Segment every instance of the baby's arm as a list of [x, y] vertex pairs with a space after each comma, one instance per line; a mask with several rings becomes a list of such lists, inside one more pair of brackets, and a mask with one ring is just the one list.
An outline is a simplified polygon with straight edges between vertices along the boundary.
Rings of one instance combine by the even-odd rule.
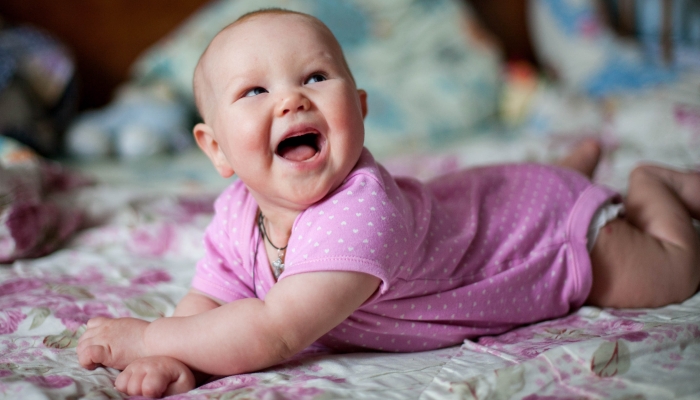
[[[112, 353], [112, 359], [121, 361], [109, 366], [122, 370], [126, 368], [131, 362], [145, 356], [142, 348], [133, 345], [142, 334], [148, 325], [147, 321], [131, 318], [112, 319], [100, 317], [88, 320], [87, 331], [81, 336], [77, 349], [78, 357], [82, 366], [89, 369], [95, 369], [100, 363], [95, 361], [105, 351]], [[201, 313], [218, 307], [221, 303], [192, 288], [178, 304], [172, 316], [189, 316]], [[94, 344], [96, 335], [100, 335], [107, 347]]]
[[178, 304], [173, 314], [174, 317], [183, 317], [198, 314], [218, 307], [223, 303], [195, 289], [191, 289]]
[[158, 355], [173, 357], [193, 369], [215, 375], [230, 375], [258, 370], [278, 363], [302, 350], [344, 320], [375, 292], [381, 281], [376, 277], [358, 272], [313, 272], [289, 276], [273, 286], [264, 300], [246, 299], [238, 300], [195, 315], [159, 319], [151, 323], [131, 319], [101, 320], [99, 326], [90, 327], [84, 336], [90, 334], [80, 345], [86, 350], [80, 360], [82, 365], [89, 368], [99, 364], [116, 368], [123, 368], [136, 358]]

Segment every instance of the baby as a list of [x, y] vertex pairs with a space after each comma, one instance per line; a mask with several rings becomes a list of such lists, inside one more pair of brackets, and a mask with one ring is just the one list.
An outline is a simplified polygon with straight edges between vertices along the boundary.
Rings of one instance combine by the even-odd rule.
[[315, 342], [340, 351], [420, 351], [456, 345], [470, 338], [501, 333], [518, 326], [564, 315], [586, 303], [602, 307], [656, 307], [685, 300], [697, 291], [700, 280], [700, 240], [691, 220], [700, 217], [700, 174], [645, 165], [632, 172], [623, 214], [617, 193], [589, 182], [600, 151], [595, 143], [585, 143], [556, 166], [525, 164], [484, 167], [447, 175], [425, 184], [412, 179], [391, 177], [363, 146], [367, 94], [357, 88], [337, 40], [322, 22], [305, 14], [275, 9], [249, 13], [221, 31], [213, 40], [196, 67], [194, 82], [196, 101], [204, 121], [193, 128], [196, 141], [222, 177], [239, 177], [215, 202], [215, 216], [205, 233], [206, 256], [199, 262], [190, 292], [179, 303], [173, 316], [149, 322], [131, 318], [90, 320], [77, 348], [80, 364], [89, 370], [101, 365], [122, 370], [114, 385], [130, 395], [162, 396], [186, 391], [195, 387], [195, 375], [231, 375], [259, 370], [281, 362]]

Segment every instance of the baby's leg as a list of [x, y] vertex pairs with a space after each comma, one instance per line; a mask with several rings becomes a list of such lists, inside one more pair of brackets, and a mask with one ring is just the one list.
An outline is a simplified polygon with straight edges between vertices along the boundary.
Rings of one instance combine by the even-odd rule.
[[586, 139], [578, 144], [569, 154], [555, 163], [557, 165], [576, 170], [591, 179], [601, 156], [601, 147], [599, 142], [594, 139]]
[[601, 230], [591, 254], [593, 269], [593, 287], [587, 303], [605, 307], [656, 307], [683, 301], [697, 292], [700, 281], [700, 237], [694, 227], [691, 218], [700, 219], [700, 172], [681, 172], [655, 166], [641, 166], [631, 172], [628, 196], [625, 202], [626, 218], [612, 221]]

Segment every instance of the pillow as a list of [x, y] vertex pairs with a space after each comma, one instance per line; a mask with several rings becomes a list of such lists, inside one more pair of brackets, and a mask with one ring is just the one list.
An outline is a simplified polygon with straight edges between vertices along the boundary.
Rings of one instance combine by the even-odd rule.
[[366, 145], [376, 154], [386, 154], [413, 148], [439, 145], [472, 133], [476, 127], [496, 116], [500, 71], [498, 50], [480, 41], [478, 24], [464, 2], [459, 0], [351, 0], [323, 1], [299, 0], [218, 0], [204, 7], [174, 32], [145, 52], [135, 63], [132, 70], [135, 79], [142, 82], [166, 80], [192, 104], [192, 74], [199, 57], [216, 33], [244, 13], [266, 7], [281, 7], [314, 15], [328, 25], [340, 42], [359, 87], [367, 90], [369, 111], [366, 121]]
[[64, 169], [57, 163], [43, 160], [31, 150], [10, 138], [0, 135], [0, 264], [9, 263], [19, 259], [39, 257], [56, 249], [80, 227], [83, 219], [83, 213], [74, 202], [62, 195], [70, 190], [88, 184], [88, 180], [79, 175]]
[[567, 88], [595, 97], [604, 97], [628, 93], [676, 80], [675, 72], [644, 59], [640, 48], [634, 43], [625, 41], [615, 35], [598, 12], [596, 0], [534, 0], [529, 3], [529, 16], [534, 46], [541, 62], [553, 70]]

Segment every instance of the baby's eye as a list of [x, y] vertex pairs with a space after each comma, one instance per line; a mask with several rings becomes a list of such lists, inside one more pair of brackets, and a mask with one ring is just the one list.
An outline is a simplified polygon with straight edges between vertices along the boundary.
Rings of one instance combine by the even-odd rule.
[[310, 76], [305, 83], [306, 84], [320, 82], [327, 80], [327, 79], [324, 75], [320, 74], [314, 74]]
[[251, 97], [256, 96], [263, 93], [267, 93], [268, 91], [265, 89], [261, 87], [256, 87], [252, 89], [251, 89], [244, 93], [244, 97]]

